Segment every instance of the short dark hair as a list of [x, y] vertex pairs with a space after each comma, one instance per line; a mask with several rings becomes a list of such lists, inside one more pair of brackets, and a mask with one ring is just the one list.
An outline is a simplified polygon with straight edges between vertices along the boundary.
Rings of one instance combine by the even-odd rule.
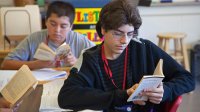
[[73, 24], [75, 16], [75, 9], [72, 4], [71, 4], [67, 2], [59, 1], [55, 1], [51, 3], [50, 3], [48, 7], [46, 15], [46, 19], [48, 19], [51, 15], [53, 13], [57, 14], [58, 17], [65, 16], [69, 17], [70, 21], [70, 24]]
[[129, 24], [133, 26], [136, 31], [136, 33], [142, 23], [142, 21], [139, 12], [137, 8], [137, 3], [134, 2], [134, 0], [113, 0], [103, 7], [100, 13], [99, 20], [96, 25], [96, 29], [99, 36], [100, 37], [102, 37], [103, 36], [101, 32], [101, 27], [105, 29], [105, 31], [111, 30], [115, 30], [125, 24]]

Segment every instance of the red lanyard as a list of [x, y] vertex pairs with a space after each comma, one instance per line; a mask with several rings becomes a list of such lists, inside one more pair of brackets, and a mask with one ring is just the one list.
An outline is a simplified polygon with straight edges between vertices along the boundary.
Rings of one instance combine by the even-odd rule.
[[[109, 66], [108, 67], [108, 62], [105, 56], [104, 45], [102, 45], [102, 48], [101, 53], [102, 59], [104, 63], [104, 68], [107, 75], [108, 75], [112, 82], [115, 87], [118, 88], [114, 81], [113, 76], [112, 78], [113, 75], [111, 70]], [[128, 48], [127, 46], [126, 50], [124, 63], [124, 67], [123, 82], [122, 89], [125, 90], [126, 83], [127, 69], [127, 64], [128, 52]]]

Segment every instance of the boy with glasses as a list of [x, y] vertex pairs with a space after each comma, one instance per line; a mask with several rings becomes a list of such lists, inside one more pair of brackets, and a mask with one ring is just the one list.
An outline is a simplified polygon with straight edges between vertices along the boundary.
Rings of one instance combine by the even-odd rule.
[[[137, 37], [139, 28], [142, 22], [137, 8], [133, 0], [113, 0], [102, 8], [99, 20], [96, 26], [97, 31], [100, 37], [105, 39], [102, 44], [89, 49], [84, 52], [72, 69], [70, 74], [60, 91], [58, 98], [59, 106], [62, 108], [77, 110], [87, 109], [100, 110], [107, 112], [124, 112], [128, 111], [135, 112], [157, 112], [160, 110], [162, 102], [171, 101], [178, 96], [190, 91], [194, 89], [194, 77], [166, 53], [150, 41], [143, 39], [138, 39]], [[158, 88], [149, 88], [140, 93], [141, 96], [148, 96], [148, 101], [139, 101], [127, 102], [128, 97], [133, 93], [143, 75], [149, 75], [153, 73], [157, 64], [160, 59], [164, 60], [163, 64], [164, 82], [159, 84]]]
[[73, 24], [75, 16], [75, 11], [74, 7], [70, 4], [66, 2], [58, 1], [53, 1], [48, 7], [48, 9], [46, 15], [46, 22], [47, 30], [43, 30], [38, 32], [36, 32], [30, 35], [26, 38], [10, 53], [9, 53], [2, 64], [2, 68], [5, 69], [18, 69], [24, 64], [28, 65], [30, 69], [37, 69], [51, 67], [55, 67], [56, 62], [54, 61], [47, 61], [37, 60], [33, 58], [34, 55], [40, 43], [44, 42], [46, 44], [54, 51], [61, 45], [65, 43], [69, 45], [71, 49], [71, 52], [64, 59], [64, 63], [60, 64], [65, 66], [66, 65], [70, 66], [74, 65], [82, 50], [86, 48], [96, 45], [92, 42], [86, 37], [85, 36], [75, 32], [71, 31]]

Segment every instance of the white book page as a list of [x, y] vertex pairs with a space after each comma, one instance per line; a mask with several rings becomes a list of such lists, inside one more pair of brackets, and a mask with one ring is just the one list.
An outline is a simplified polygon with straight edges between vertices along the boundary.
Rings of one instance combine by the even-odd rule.
[[130, 101], [141, 100], [145, 101], [149, 98], [145, 97], [139, 96], [139, 92], [140, 94], [144, 89], [151, 88], [157, 88], [158, 86], [162, 81], [164, 77], [162, 76], [158, 77], [160, 76], [155, 76], [156, 75], [152, 76], [144, 76], [143, 78], [139, 84], [139, 85], [134, 92], [128, 99], [127, 101]]
[[55, 53], [48, 45], [43, 42], [42, 43], [41, 42], [38, 48], [38, 49], [42, 49], [46, 51], [53, 53], [51, 54], [55, 54]]
[[42, 49], [37, 49], [36, 53], [34, 54], [34, 58], [37, 59], [46, 61], [50, 61], [55, 59], [55, 54], [53, 54], [50, 52], [46, 50]]

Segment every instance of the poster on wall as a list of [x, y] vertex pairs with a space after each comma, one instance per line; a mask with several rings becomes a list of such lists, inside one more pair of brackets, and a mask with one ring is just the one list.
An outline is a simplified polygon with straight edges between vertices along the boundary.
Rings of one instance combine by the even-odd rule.
[[78, 32], [87, 36], [89, 39], [97, 44], [101, 43], [102, 41], [102, 39], [98, 37], [98, 34], [96, 33], [95, 26], [99, 19], [99, 14], [101, 10], [101, 8], [76, 8], [76, 13], [73, 29]]

